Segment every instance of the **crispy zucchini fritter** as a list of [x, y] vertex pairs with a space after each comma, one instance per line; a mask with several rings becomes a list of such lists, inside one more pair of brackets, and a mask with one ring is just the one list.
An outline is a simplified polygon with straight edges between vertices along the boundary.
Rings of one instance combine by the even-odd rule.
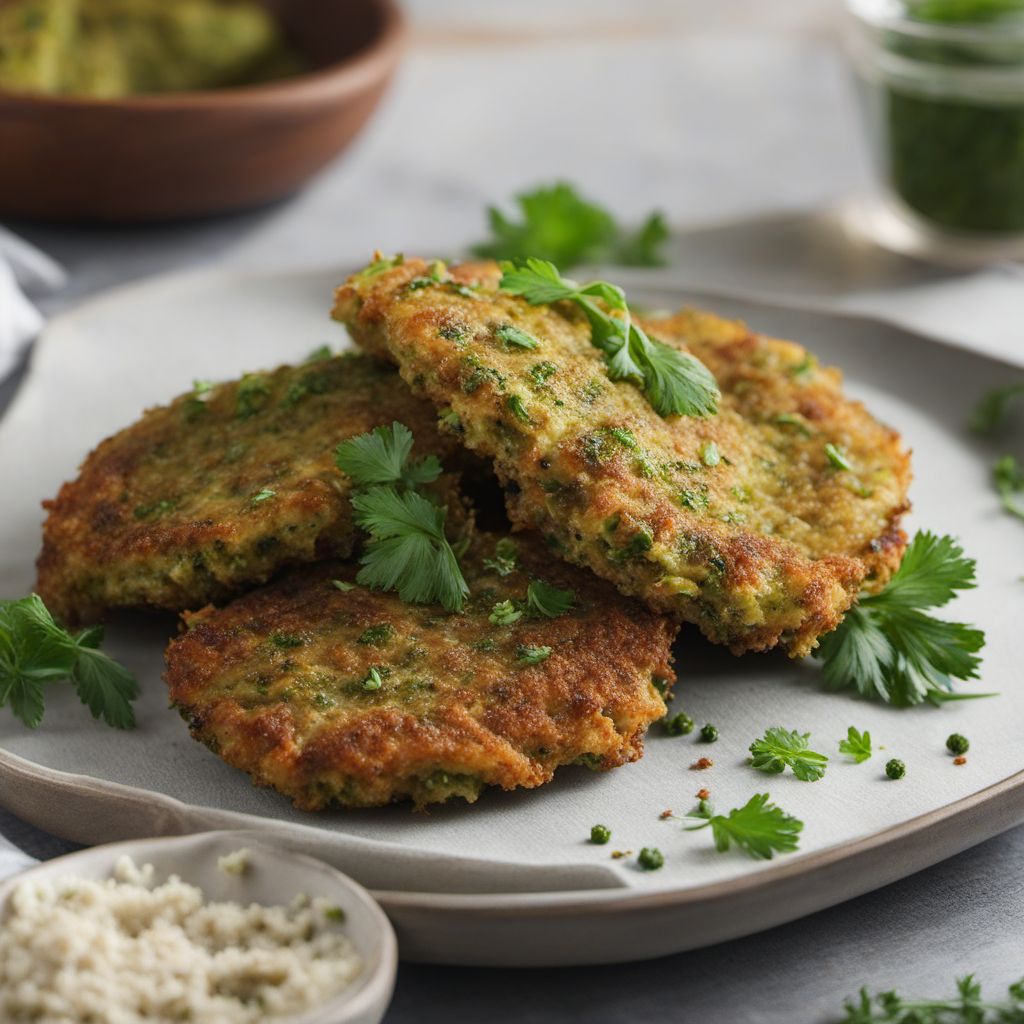
[[[454, 455], [460, 448], [453, 439], [439, 437], [433, 407], [412, 397], [389, 365], [364, 355], [349, 354], [296, 367], [284, 367], [179, 397], [169, 405], [148, 410], [140, 421], [103, 442], [85, 461], [78, 478], [62, 487], [56, 499], [43, 504], [48, 510], [38, 567], [38, 592], [56, 616], [67, 623], [95, 622], [109, 608], [143, 606], [179, 611], [218, 601], [248, 585], [262, 584], [281, 567], [329, 556], [348, 557], [359, 535], [352, 520], [348, 479], [334, 467], [333, 448], [345, 438], [398, 419], [414, 432], [417, 454]], [[440, 493], [447, 498], [454, 489], [451, 476], [439, 480]]]
[[[393, 360], [412, 389], [447, 410], [445, 423], [456, 425], [465, 444], [491, 458], [511, 497], [509, 510], [514, 523], [541, 530], [565, 558], [587, 567], [659, 611], [696, 624], [712, 641], [727, 644], [737, 653], [783, 645], [796, 657], [810, 652], [820, 634], [833, 630], [865, 581], [882, 582], [897, 563], [906, 540], [897, 525], [906, 505], [910, 461], [896, 434], [877, 423], [860, 404], [843, 398], [837, 371], [820, 369], [800, 346], [754, 336], [743, 326], [692, 313], [650, 324], [655, 336], [695, 352], [718, 376], [723, 396], [718, 416], [660, 418], [634, 384], [611, 381], [584, 315], [570, 303], [534, 307], [497, 289], [500, 273], [494, 264], [467, 264], [448, 272], [416, 259], [353, 276], [337, 293], [335, 313], [365, 349]], [[515, 343], [510, 324], [537, 344]]]
[[[307, 811], [335, 804], [366, 807], [408, 798], [420, 806], [458, 796], [473, 801], [485, 785], [534, 788], [550, 780], [557, 766], [576, 763], [603, 770], [640, 758], [645, 729], [666, 711], [654, 679], [671, 680], [670, 649], [675, 627], [618, 594], [611, 586], [550, 556], [536, 535], [521, 535], [515, 567], [496, 556], [496, 535], [477, 534], [461, 565], [473, 594], [463, 614], [447, 614], [438, 606], [403, 603], [396, 595], [354, 586], [355, 565], [335, 563], [303, 568], [224, 607], [185, 616], [189, 627], [166, 651], [170, 699], [189, 723], [193, 735], [261, 785], [273, 786]], [[521, 606], [531, 578], [575, 592], [575, 607], [556, 618], [534, 617]], [[510, 600], [521, 614], [507, 625], [490, 621], [496, 604]]]

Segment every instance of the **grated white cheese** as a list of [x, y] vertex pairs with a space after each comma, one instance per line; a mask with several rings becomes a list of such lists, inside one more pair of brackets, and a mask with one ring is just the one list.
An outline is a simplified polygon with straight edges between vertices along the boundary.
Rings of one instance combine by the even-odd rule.
[[0, 1019], [7, 1024], [134, 1024], [139, 1023], [242, 1024], [302, 1013], [336, 995], [356, 979], [363, 965], [351, 942], [337, 929], [337, 908], [322, 898], [297, 897], [289, 907], [205, 901], [203, 891], [172, 876], [157, 886], [152, 865], [138, 866], [123, 856], [109, 879], [100, 881], [77, 878], [23, 883], [14, 890], [0, 933]]
[[251, 859], [251, 851], [247, 848], [241, 848], [230, 853], [219, 857], [217, 861], [218, 868], [225, 873], [240, 876], [248, 871]]

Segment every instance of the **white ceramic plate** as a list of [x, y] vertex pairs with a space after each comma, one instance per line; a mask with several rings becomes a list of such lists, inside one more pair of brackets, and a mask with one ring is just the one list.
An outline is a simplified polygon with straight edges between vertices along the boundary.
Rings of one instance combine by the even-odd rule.
[[[1015, 685], [1024, 527], [1000, 512], [988, 480], [989, 451], [966, 436], [961, 426], [976, 396], [1014, 372], [1007, 365], [864, 319], [824, 314], [633, 285], [630, 295], [651, 307], [701, 303], [771, 333], [798, 338], [823, 358], [846, 369], [850, 391], [904, 433], [915, 450], [915, 523], [958, 535], [978, 562], [981, 586], [958, 600], [948, 613], [988, 630], [983, 679], [972, 686], [1003, 692], [999, 699], [900, 711], [820, 691], [817, 666], [772, 655], [735, 659], [684, 629], [677, 647], [679, 705], [722, 731], [713, 749], [653, 729], [643, 761], [603, 776], [569, 768], [538, 792], [486, 793], [474, 807], [455, 803], [418, 816], [404, 807], [306, 816], [224, 764], [193, 741], [167, 703], [160, 677], [163, 644], [176, 627], [168, 617], [124, 616], [110, 626], [107, 648], [140, 675], [139, 729], [121, 735], [91, 721], [71, 692], [52, 690], [43, 727], [33, 733], [0, 715], [0, 803], [46, 830], [84, 843], [227, 826], [272, 829], [373, 889], [397, 927], [404, 957], [445, 963], [558, 964], [637, 959], [717, 942], [793, 919], [902, 877], [1024, 820], [1024, 691]], [[203, 273], [160, 279], [109, 294], [50, 324], [23, 388], [0, 428], [0, 595], [18, 596], [31, 588], [41, 515], [37, 502], [53, 493], [97, 440], [133, 420], [143, 408], [188, 388], [194, 378], [217, 378], [297, 359], [324, 342], [341, 345], [343, 334], [325, 315], [339, 270], [260, 276]], [[763, 791], [806, 823], [799, 852], [767, 863], [713, 852], [707, 832], [689, 833], [658, 816], [666, 806], [685, 813], [705, 784], [722, 810]], [[815, 785], [755, 772], [744, 764], [748, 743], [774, 723], [811, 732], [815, 748], [834, 756], [826, 778]], [[880, 753], [865, 765], [845, 764], [835, 748], [850, 724], [870, 730]], [[631, 856], [613, 862], [610, 850], [659, 846], [667, 864], [658, 872], [640, 872]], [[954, 767], [942, 744], [952, 730], [973, 739], [968, 766]], [[884, 780], [881, 764], [893, 755], [908, 762], [908, 777], [898, 784]], [[613, 828], [612, 844], [597, 848], [584, 841], [595, 821]], [[689, 771], [689, 763], [709, 752], [717, 764], [708, 772]]]
[[[158, 883], [173, 874], [203, 890], [207, 900], [274, 906], [288, 905], [298, 893], [328, 899], [345, 913], [344, 931], [363, 958], [363, 969], [350, 986], [333, 999], [298, 1016], [279, 1019], [281, 1024], [380, 1024], [393, 993], [397, 964], [397, 942], [388, 920], [366, 890], [326, 864], [276, 845], [267, 845], [249, 832], [209, 832], [196, 835], [106, 844], [44, 862], [0, 883], [0, 921], [7, 913], [7, 902], [17, 886], [34, 881], [51, 881], [63, 877], [108, 879], [121, 856], [130, 856], [137, 865], [153, 864]], [[218, 865], [218, 859], [244, 848], [249, 851], [246, 867], [241, 873], [224, 872]]]

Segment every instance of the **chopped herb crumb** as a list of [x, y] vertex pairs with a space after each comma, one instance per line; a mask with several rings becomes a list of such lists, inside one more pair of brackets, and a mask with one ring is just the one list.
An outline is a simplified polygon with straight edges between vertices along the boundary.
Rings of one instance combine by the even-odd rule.
[[529, 374], [535, 384], [539, 386], [544, 385], [557, 371], [557, 367], [549, 361], [545, 361], [530, 367]]
[[521, 646], [517, 648], [517, 664], [530, 666], [539, 664], [546, 660], [552, 653], [552, 648], [549, 646]]
[[276, 497], [276, 492], [269, 488], [264, 488], [250, 497], [250, 504], [260, 504]]
[[571, 609], [576, 596], [572, 590], [564, 590], [551, 586], [540, 580], [534, 580], [529, 585], [527, 591], [527, 609], [531, 615], [539, 617], [554, 618], [561, 616]]
[[383, 684], [383, 679], [377, 667], [371, 667], [367, 676], [362, 683], [362, 690], [370, 692], [380, 690]]
[[591, 827], [590, 836], [591, 843], [598, 845], [604, 845], [608, 843], [612, 834], [610, 829], [606, 825], [597, 824]]
[[506, 323], [498, 326], [494, 331], [495, 337], [505, 343], [506, 349], [510, 346], [531, 350], [540, 347], [537, 339], [526, 332], [511, 324]]
[[888, 761], [885, 766], [885, 773], [888, 778], [892, 780], [897, 780], [901, 779], [905, 776], [906, 770], [905, 763], [901, 760], [895, 758]]
[[489, 620], [492, 624], [499, 625], [509, 625], [516, 622], [522, 617], [523, 613], [512, 600], [506, 600], [495, 604], [489, 616]]
[[719, 737], [719, 731], [717, 727], [709, 723], [703, 726], [700, 733], [700, 738], [702, 742], [711, 743], [716, 742]]
[[824, 452], [828, 460], [836, 470], [853, 471], [853, 466], [842, 450], [833, 443], [829, 442], [824, 445]]
[[518, 569], [518, 545], [510, 538], [503, 538], [497, 542], [493, 558], [483, 560], [484, 567], [502, 576], [507, 576]]
[[363, 631], [356, 641], [360, 644], [375, 646], [380, 646], [386, 644], [394, 634], [394, 627], [388, 623], [382, 623], [377, 625], [370, 627]]
[[700, 458], [704, 465], [708, 467], [716, 467], [721, 461], [721, 456], [716, 443], [711, 440], [707, 440], [701, 446], [699, 452]]
[[531, 419], [526, 409], [520, 396], [514, 394], [507, 397], [507, 405], [510, 410], [517, 419], [524, 423], [530, 423]]

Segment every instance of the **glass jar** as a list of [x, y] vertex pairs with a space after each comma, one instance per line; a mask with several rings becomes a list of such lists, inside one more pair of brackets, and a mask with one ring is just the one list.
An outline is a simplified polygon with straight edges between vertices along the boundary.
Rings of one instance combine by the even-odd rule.
[[851, 16], [850, 47], [865, 111], [871, 151], [879, 179], [882, 202], [871, 214], [874, 232], [891, 245], [972, 259], [1024, 258], [1024, 0], [846, 0]]

